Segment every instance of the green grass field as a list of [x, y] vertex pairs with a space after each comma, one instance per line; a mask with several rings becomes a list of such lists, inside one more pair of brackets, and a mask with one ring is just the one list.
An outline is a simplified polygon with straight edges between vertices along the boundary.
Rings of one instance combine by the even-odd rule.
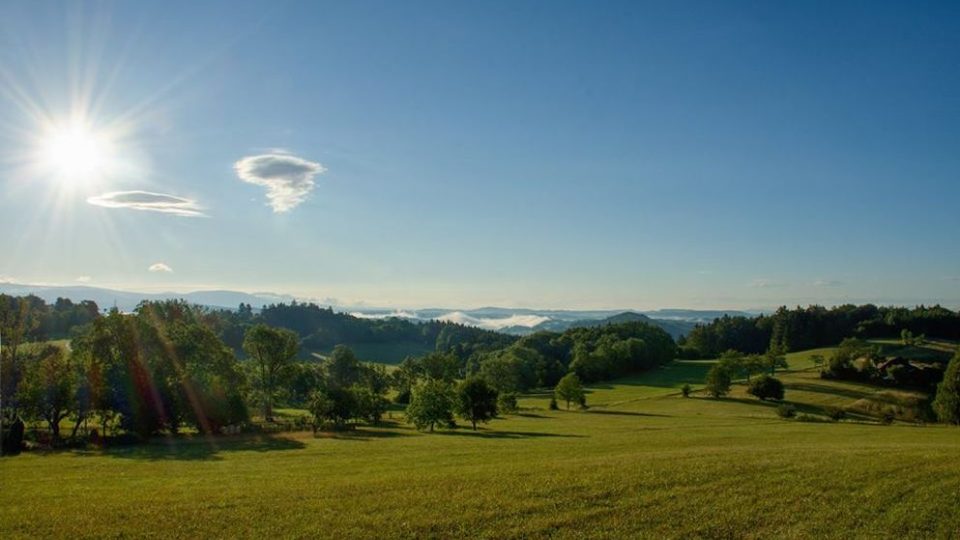
[[[960, 429], [902, 423], [885, 426], [863, 417], [838, 423], [789, 421], [777, 418], [773, 406], [747, 397], [739, 385], [729, 399], [683, 398], [679, 390], [686, 382], [697, 388], [710, 364], [705, 361], [684, 361], [663, 370], [590, 388], [588, 411], [548, 411], [546, 394], [521, 399], [522, 413], [490, 423], [477, 433], [464, 430], [423, 435], [402, 424], [396, 412], [388, 426], [340, 434], [174, 440], [121, 449], [22, 455], [0, 461], [0, 537], [121, 537], [125, 536], [232, 537], [569, 537], [954, 538], [960, 535]], [[811, 352], [789, 355], [791, 371], [780, 375], [788, 387], [786, 398], [814, 416], [826, 405], [847, 406], [884, 392], [879, 387], [820, 380], [811, 368]]]

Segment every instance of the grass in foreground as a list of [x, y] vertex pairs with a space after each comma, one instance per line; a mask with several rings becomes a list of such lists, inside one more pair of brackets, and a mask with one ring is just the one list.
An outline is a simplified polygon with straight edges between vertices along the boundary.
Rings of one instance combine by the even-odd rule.
[[[0, 537], [207, 536], [230, 537], [443, 537], [467, 535], [502, 538], [534, 536], [679, 537], [955, 537], [960, 530], [960, 467], [956, 460], [960, 429], [862, 423], [805, 423], [777, 419], [770, 405], [737, 395], [725, 400], [679, 397], [679, 386], [701, 381], [707, 362], [678, 362], [669, 369], [592, 388], [587, 412], [547, 411], [547, 397], [522, 399], [523, 413], [495, 422], [476, 434], [465, 430], [422, 435], [399, 423], [342, 434], [180, 440], [106, 451], [24, 455], [0, 461]], [[842, 384], [817, 380], [825, 388], [801, 390], [788, 386], [787, 400], [803, 400], [809, 408], [833, 400], [850, 402]], [[785, 374], [784, 381], [806, 377], [808, 371]], [[804, 368], [803, 357], [791, 357], [791, 368]]]

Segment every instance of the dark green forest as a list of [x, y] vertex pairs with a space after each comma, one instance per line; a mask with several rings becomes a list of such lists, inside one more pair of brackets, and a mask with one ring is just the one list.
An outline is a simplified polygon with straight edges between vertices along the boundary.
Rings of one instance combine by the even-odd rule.
[[899, 338], [903, 330], [930, 338], [960, 340], [960, 313], [937, 305], [931, 307], [919, 306], [913, 308], [897, 307], [880, 307], [870, 304], [857, 306], [848, 304], [830, 308], [816, 305], [791, 309], [782, 306], [772, 314], [753, 317], [737, 316], [723, 316], [708, 324], [697, 325], [688, 335], [679, 340], [681, 358], [713, 358], [730, 349], [749, 354], [759, 354], [771, 349], [786, 352], [838, 345], [844, 338], [855, 337], [863, 339], [878, 338]]

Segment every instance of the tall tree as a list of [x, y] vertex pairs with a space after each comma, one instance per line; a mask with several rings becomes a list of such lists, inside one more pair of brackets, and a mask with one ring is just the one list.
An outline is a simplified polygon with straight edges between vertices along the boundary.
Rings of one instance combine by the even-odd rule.
[[50, 428], [54, 441], [60, 441], [60, 423], [71, 411], [75, 401], [77, 388], [77, 373], [71, 360], [70, 354], [60, 347], [52, 345], [47, 345], [36, 361], [31, 362], [19, 390], [20, 400], [24, 408], [31, 416], [44, 420]]
[[960, 350], [958, 350], [953, 357], [944, 373], [944, 377], [938, 387], [935, 399], [933, 405], [934, 410], [938, 418], [941, 422], [953, 424], [960, 424]]
[[474, 431], [476, 431], [478, 422], [487, 422], [497, 415], [497, 406], [498, 392], [489, 386], [484, 379], [473, 377], [461, 382], [457, 387], [455, 409], [460, 417], [471, 422]]
[[261, 324], [252, 327], [246, 332], [243, 345], [244, 350], [255, 363], [254, 378], [262, 406], [263, 415], [266, 421], [273, 421], [273, 403], [278, 386], [283, 382], [289, 372], [289, 368], [297, 354], [299, 347], [298, 337], [296, 333], [286, 329], [271, 327]]
[[332, 386], [348, 387], [358, 382], [361, 375], [361, 365], [354, 353], [351, 349], [343, 345], [337, 345], [323, 364], [327, 374], [327, 383]]
[[410, 402], [406, 410], [406, 414], [408, 421], [414, 424], [418, 430], [427, 429], [432, 433], [435, 427], [441, 427], [453, 424], [453, 411], [455, 396], [450, 383], [437, 379], [428, 379], [413, 388]]
[[580, 402], [585, 396], [584, 390], [579, 377], [574, 373], [570, 373], [561, 378], [555, 389], [555, 395], [558, 400], [565, 401], [567, 410], [569, 410], [571, 402]]

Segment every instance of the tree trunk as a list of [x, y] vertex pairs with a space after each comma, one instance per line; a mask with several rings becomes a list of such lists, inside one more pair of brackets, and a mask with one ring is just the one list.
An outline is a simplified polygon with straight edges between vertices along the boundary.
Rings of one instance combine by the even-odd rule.
[[48, 422], [50, 427], [54, 442], [60, 442], [60, 424], [59, 415], [54, 414]]
[[474, 432], [475, 431], [477, 430], [477, 424], [475, 419], [471, 419], [472, 424]]
[[70, 437], [71, 439], [75, 439], [79, 428], [81, 424], [85, 422], [86, 420], [85, 416], [82, 417], [78, 416], [77, 421], [74, 426], [71, 433]]
[[264, 415], [265, 421], [269, 422], [273, 422], [273, 414], [272, 404], [269, 398], [268, 398], [264, 406]]

